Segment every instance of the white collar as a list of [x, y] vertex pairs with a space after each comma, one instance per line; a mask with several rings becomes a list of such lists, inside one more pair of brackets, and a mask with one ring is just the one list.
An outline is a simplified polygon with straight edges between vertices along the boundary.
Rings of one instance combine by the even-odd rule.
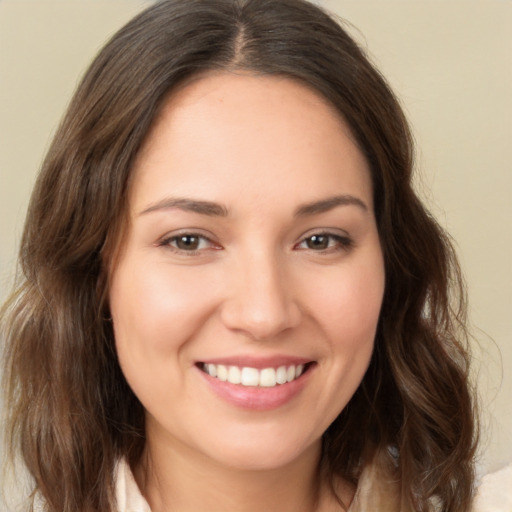
[[117, 502], [118, 512], [151, 512], [149, 505], [141, 493], [135, 480], [129, 465], [125, 459], [121, 459], [117, 464], [115, 472], [116, 498]]
[[[387, 477], [375, 461], [364, 469], [359, 481], [358, 489], [348, 512], [366, 512], [371, 511], [388, 512], [395, 512], [400, 510], [396, 486], [397, 482]], [[149, 505], [141, 493], [130, 468], [125, 459], [121, 459], [116, 466], [116, 495], [118, 512], [151, 512]]]

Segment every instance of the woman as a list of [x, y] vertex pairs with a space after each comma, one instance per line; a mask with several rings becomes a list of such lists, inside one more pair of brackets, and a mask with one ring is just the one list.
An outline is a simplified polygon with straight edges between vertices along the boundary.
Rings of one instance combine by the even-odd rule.
[[222, 510], [469, 510], [472, 493], [475, 427], [464, 341], [464, 295], [456, 259], [445, 235], [419, 202], [411, 187], [412, 141], [403, 113], [385, 82], [346, 33], [317, 7], [299, 0], [177, 0], [158, 3], [126, 25], [100, 52], [78, 89], [45, 160], [30, 205], [21, 250], [22, 281], [5, 309], [4, 330], [8, 342], [5, 377], [11, 439], [34, 479], [37, 505], [48, 511], [175, 510], [217, 509]]

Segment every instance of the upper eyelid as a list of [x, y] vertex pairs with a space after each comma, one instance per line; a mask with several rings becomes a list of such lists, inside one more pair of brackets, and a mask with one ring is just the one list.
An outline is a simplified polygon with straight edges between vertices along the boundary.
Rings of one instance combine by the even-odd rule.
[[214, 242], [215, 238], [212, 234], [203, 230], [199, 228], [185, 228], [171, 231], [159, 238], [160, 241], [174, 239], [183, 236], [187, 235], [192, 236], [196, 236]]
[[310, 239], [315, 236], [319, 236], [329, 238], [336, 240], [343, 240], [348, 242], [352, 242], [352, 238], [346, 235], [336, 234], [337, 233], [321, 232], [318, 232], [305, 236], [300, 239], [299, 240], [296, 245], [301, 244], [309, 239]]
[[352, 239], [352, 237], [349, 232], [343, 229], [339, 228], [315, 228], [310, 230], [309, 230], [304, 233], [299, 237], [299, 241], [301, 241], [315, 235], [322, 235], [327, 236], [340, 237]]
[[[332, 239], [346, 249], [352, 248], [356, 245], [353, 238], [347, 231], [339, 229], [327, 228], [325, 229], [314, 229], [309, 231], [302, 235], [294, 245], [294, 248], [300, 249], [300, 246], [313, 236], [324, 236]], [[325, 253], [330, 251], [335, 248], [332, 247], [321, 250], [315, 251], [319, 253]]]
[[181, 236], [189, 236], [196, 237], [205, 241], [211, 246], [220, 246], [220, 244], [213, 239], [212, 236], [206, 235], [200, 232], [192, 230], [184, 230], [177, 232], [173, 232], [163, 236], [154, 244], [159, 247], [168, 247], [176, 252], [180, 252], [192, 254], [203, 250], [206, 248], [187, 251], [171, 245]]
[[[192, 236], [196, 236], [207, 241], [212, 244], [222, 245], [217, 238], [212, 233], [206, 232], [199, 228], [183, 228], [169, 233], [161, 237], [157, 242], [158, 245], [174, 240], [181, 236], [187, 235]], [[316, 235], [338, 238], [343, 238], [353, 242], [353, 237], [345, 230], [338, 228], [314, 228], [303, 233], [297, 240], [294, 245], [300, 244], [309, 238]]]

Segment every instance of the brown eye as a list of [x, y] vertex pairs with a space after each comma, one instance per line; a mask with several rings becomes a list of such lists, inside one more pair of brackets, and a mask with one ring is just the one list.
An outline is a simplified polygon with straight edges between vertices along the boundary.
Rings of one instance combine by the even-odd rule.
[[174, 238], [171, 242], [173, 242], [175, 247], [180, 250], [187, 251], [194, 251], [198, 249], [200, 245], [201, 237], [194, 235], [181, 235]]
[[305, 240], [308, 249], [319, 250], [324, 250], [329, 247], [330, 237], [327, 235], [313, 235]]
[[342, 236], [337, 234], [320, 232], [309, 236], [303, 239], [296, 247], [299, 249], [305, 249], [314, 251], [327, 253], [332, 251], [343, 250], [348, 250], [353, 244], [352, 240], [347, 236]]
[[183, 233], [170, 236], [162, 239], [158, 244], [159, 247], [164, 247], [178, 254], [182, 254], [190, 256], [196, 256], [207, 250], [218, 250], [222, 248], [220, 245], [214, 242], [209, 238], [201, 234], [192, 232], [183, 232]]
[[158, 245], [162, 247], [167, 247], [178, 253], [187, 253], [192, 255], [199, 251], [210, 248], [218, 248], [209, 239], [201, 235], [193, 233], [184, 233], [163, 239]]

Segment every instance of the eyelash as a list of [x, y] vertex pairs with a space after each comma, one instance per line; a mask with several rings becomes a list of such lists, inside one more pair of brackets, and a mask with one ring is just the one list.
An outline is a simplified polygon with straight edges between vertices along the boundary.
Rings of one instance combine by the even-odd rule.
[[346, 251], [353, 247], [354, 243], [352, 239], [349, 236], [337, 234], [329, 232], [316, 232], [305, 237], [294, 247], [299, 248], [301, 245], [306, 244], [316, 238], [327, 238], [327, 247], [318, 250], [307, 247], [299, 250], [311, 250], [320, 254], [329, 254], [333, 252]]
[[[301, 250], [308, 250], [320, 254], [329, 254], [335, 252], [346, 251], [350, 249], [354, 246], [354, 242], [349, 236], [337, 234], [325, 231], [313, 233], [301, 239], [294, 247], [294, 249]], [[215, 250], [220, 250], [221, 246], [216, 244], [209, 238], [201, 234], [193, 232], [185, 232], [167, 237], [161, 240], [157, 246], [168, 248], [175, 253], [190, 256], [194, 256], [198, 255], [203, 251], [208, 249]], [[197, 239], [197, 247], [190, 250], [177, 247], [176, 245], [180, 239]], [[310, 246], [306, 247], [300, 247], [304, 244], [308, 244], [308, 241], [312, 241], [316, 238], [327, 238], [327, 247], [315, 249]], [[206, 242], [209, 247], [200, 247]]]
[[[179, 254], [183, 254], [187, 256], [193, 256], [198, 254], [202, 251], [206, 249], [220, 249], [220, 246], [216, 245], [212, 240], [205, 236], [198, 233], [192, 232], [185, 232], [167, 237], [161, 240], [158, 244], [159, 247], [164, 247], [168, 248], [174, 252]], [[209, 246], [208, 248], [200, 247], [189, 250], [185, 249], [181, 249], [173, 244], [177, 243], [181, 239], [186, 239], [184, 238], [194, 239], [198, 239], [199, 246], [206, 241]]]

